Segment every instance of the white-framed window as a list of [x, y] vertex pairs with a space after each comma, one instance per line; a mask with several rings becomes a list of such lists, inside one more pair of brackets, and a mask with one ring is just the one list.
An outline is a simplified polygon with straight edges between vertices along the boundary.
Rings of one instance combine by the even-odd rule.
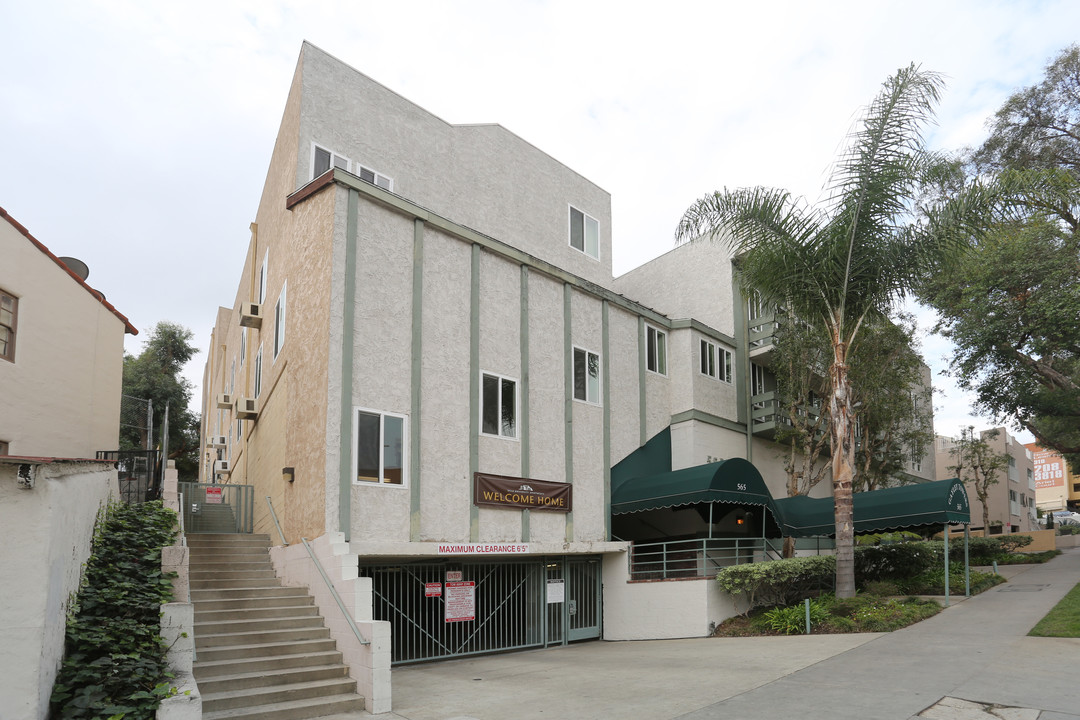
[[407, 416], [363, 408], [355, 408], [353, 455], [354, 476], [356, 484], [385, 484], [403, 487], [407, 485], [407, 463], [408, 455]]
[[517, 412], [518, 403], [517, 396], [517, 380], [494, 374], [483, 372], [481, 376], [481, 434], [509, 438], [516, 438]]
[[269, 252], [267, 248], [264, 256], [260, 271], [259, 284], [259, 298], [258, 302], [261, 304], [265, 303], [266, 298], [267, 284], [268, 258]]
[[667, 373], [666, 333], [658, 329], [651, 326], [646, 326], [646, 365], [648, 370], [665, 376]]
[[322, 147], [313, 143], [312, 148], [311, 162], [312, 172], [311, 179], [317, 178], [327, 171], [332, 167], [336, 167], [348, 171], [350, 163], [349, 159], [328, 149]]
[[237, 418], [236, 423], [236, 438], [237, 442], [241, 442], [243, 435], [243, 420]]
[[247, 342], [247, 328], [242, 326], [241, 331], [240, 354], [240, 364], [242, 367], [246, 360]]
[[700, 339], [700, 370], [701, 374], [729, 383], [732, 383], [733, 363], [733, 356], [730, 350], [716, 345], [709, 340]]
[[573, 206], [569, 206], [569, 243], [571, 247], [582, 252], [593, 259], [599, 259], [599, 221]]
[[283, 286], [275, 307], [274, 349], [274, 359], [276, 359], [280, 352], [285, 340], [286, 318], [287, 282]]
[[764, 367], [755, 363], [751, 363], [751, 395], [759, 395], [765, 393], [765, 372]]
[[393, 180], [390, 178], [372, 169], [358, 163], [357, 162], [354, 173], [361, 178], [360, 179], [388, 190], [392, 191], [393, 187]]
[[573, 347], [573, 356], [574, 399], [593, 404], [600, 404], [600, 358], [598, 354], [579, 347]]
[[255, 357], [254, 370], [254, 398], [259, 398], [261, 394], [262, 382], [262, 374], [263, 356], [262, 347], [260, 346]]
[[0, 289], [0, 359], [14, 363], [19, 300], [13, 295]]

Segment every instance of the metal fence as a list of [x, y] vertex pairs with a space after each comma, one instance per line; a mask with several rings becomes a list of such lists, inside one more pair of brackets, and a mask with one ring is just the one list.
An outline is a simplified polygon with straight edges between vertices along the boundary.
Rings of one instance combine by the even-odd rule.
[[122, 435], [134, 441], [140, 446], [148, 450], [151, 448], [153, 435], [153, 411], [152, 400], [139, 398], [125, 394], [121, 396], [121, 406], [120, 421]]
[[161, 470], [160, 453], [154, 450], [118, 451], [97, 451], [96, 459], [113, 461], [117, 467], [121, 500], [128, 503], [140, 503], [161, 498]]
[[632, 543], [629, 559], [631, 580], [713, 578], [721, 568], [733, 565], [778, 559], [782, 557], [782, 539], [773, 540], [762, 538], [714, 538], [650, 543]]
[[212, 484], [184, 482], [178, 484], [178, 490], [183, 495], [184, 503], [182, 510], [184, 525], [188, 534], [215, 533], [251, 533], [253, 529], [254, 486], [234, 484]]

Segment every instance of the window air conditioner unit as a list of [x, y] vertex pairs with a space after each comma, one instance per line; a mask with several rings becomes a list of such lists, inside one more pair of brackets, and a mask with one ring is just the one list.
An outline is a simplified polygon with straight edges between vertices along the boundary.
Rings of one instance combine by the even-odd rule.
[[256, 328], [260, 328], [262, 323], [262, 305], [257, 303], [248, 303], [246, 302], [241, 305], [240, 325], [244, 327]]
[[215, 474], [229, 474], [231, 471], [230, 462], [227, 460], [217, 460], [214, 464], [214, 470]]
[[210, 436], [208, 445], [213, 448], [222, 448], [226, 447], [226, 437], [222, 435], [215, 436]]
[[258, 415], [256, 408], [256, 400], [249, 398], [240, 397], [236, 399], [235, 410], [235, 415], [237, 419], [249, 420], [253, 420], [257, 419]]
[[233, 404], [233, 399], [232, 395], [226, 393], [217, 395], [216, 405], [218, 409], [230, 409]]

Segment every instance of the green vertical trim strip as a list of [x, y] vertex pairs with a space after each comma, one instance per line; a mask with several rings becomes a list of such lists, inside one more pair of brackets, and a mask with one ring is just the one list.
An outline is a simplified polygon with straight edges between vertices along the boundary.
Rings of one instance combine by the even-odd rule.
[[356, 267], [357, 263], [359, 193], [353, 189], [348, 192], [347, 208], [342, 327], [339, 455], [339, 529], [347, 543], [351, 539], [352, 441], [354, 348], [355, 334]]
[[[527, 265], [522, 265], [520, 279], [520, 314], [519, 327], [520, 349], [520, 402], [518, 427], [520, 439], [521, 465], [521, 477], [530, 478], [530, 445], [529, 420], [530, 416], [529, 389], [529, 269]], [[530, 509], [523, 509], [521, 519], [521, 541], [526, 544], [530, 538]]]
[[414, 239], [412, 293], [411, 421], [410, 428], [410, 539], [414, 543], [421, 540], [421, 472], [420, 468], [422, 363], [423, 355], [423, 275], [424, 253], [424, 221], [417, 218], [414, 222]]
[[603, 383], [602, 387], [603, 397], [603, 460], [604, 502], [605, 540], [611, 540], [611, 410], [610, 377], [609, 313], [610, 303], [605, 299], [602, 303], [602, 363]]
[[648, 439], [646, 405], [647, 401], [646, 382], [646, 361], [645, 318], [639, 315], [638, 322], [638, 350], [639, 370], [638, 374], [639, 392], [639, 446], [644, 446]]
[[470, 509], [470, 542], [477, 542], [479, 538], [479, 509], [475, 504], [473, 498], [473, 485], [475, 481], [475, 474], [479, 469], [479, 398], [480, 310], [480, 269], [481, 247], [477, 244], [473, 244], [471, 257], [470, 306], [470, 364], [469, 369], [470, 407], [470, 471], [468, 481], [468, 501]]
[[746, 460], [753, 462], [753, 426], [751, 392], [751, 375], [749, 353], [749, 306], [737, 283], [732, 283], [735, 335], [739, 342], [735, 352], [736, 366], [737, 419], [746, 425]]
[[[564, 373], [565, 379], [564, 426], [565, 482], [573, 484], [573, 459], [574, 440], [573, 429], [573, 402], [574, 380], [572, 328], [572, 285], [564, 282], [563, 314], [564, 328]], [[573, 511], [566, 513], [565, 542], [573, 542]]]

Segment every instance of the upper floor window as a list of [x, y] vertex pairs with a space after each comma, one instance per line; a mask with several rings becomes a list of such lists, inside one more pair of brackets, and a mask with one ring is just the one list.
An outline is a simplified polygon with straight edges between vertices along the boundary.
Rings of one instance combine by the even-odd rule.
[[392, 190], [393, 183], [392, 179], [367, 167], [356, 163], [355, 174], [365, 181], [374, 184], [387, 190]]
[[0, 456], [5, 456], [9, 454], [9, 445], [8, 441], [0, 441]]
[[14, 363], [17, 326], [18, 306], [18, 298], [0, 289], [0, 358]]
[[649, 371], [664, 375], [667, 373], [666, 360], [666, 333], [650, 326], [646, 326], [646, 364]]
[[597, 220], [570, 205], [569, 212], [569, 243], [571, 247], [582, 252], [595, 259], [599, 259], [599, 225]]
[[282, 286], [282, 289], [275, 307], [274, 351], [275, 361], [284, 343], [286, 326], [286, 310], [287, 284]]
[[404, 486], [406, 478], [407, 441], [405, 416], [357, 408], [356, 414], [354, 454], [355, 476], [357, 483], [380, 483]]
[[267, 249], [261, 266], [259, 284], [259, 303], [263, 304], [266, 298], [267, 284], [268, 256], [268, 249]]
[[259, 398], [261, 393], [262, 377], [262, 370], [263, 358], [262, 347], [260, 346], [255, 357], [254, 368], [254, 398]]
[[242, 367], [246, 360], [247, 342], [247, 328], [241, 327], [240, 358], [239, 360]]
[[573, 355], [574, 398], [589, 403], [600, 404], [600, 376], [599, 355], [581, 348], [574, 347]]
[[703, 375], [719, 379], [728, 383], [732, 383], [732, 353], [727, 349], [720, 347], [705, 339], [700, 339], [700, 370]]
[[313, 145], [312, 154], [312, 179], [320, 176], [332, 167], [340, 168], [347, 171], [349, 168], [349, 159], [330, 150], [321, 147], [317, 145]]
[[517, 393], [515, 380], [483, 372], [481, 387], [481, 430], [482, 434], [511, 438], [516, 438]]

